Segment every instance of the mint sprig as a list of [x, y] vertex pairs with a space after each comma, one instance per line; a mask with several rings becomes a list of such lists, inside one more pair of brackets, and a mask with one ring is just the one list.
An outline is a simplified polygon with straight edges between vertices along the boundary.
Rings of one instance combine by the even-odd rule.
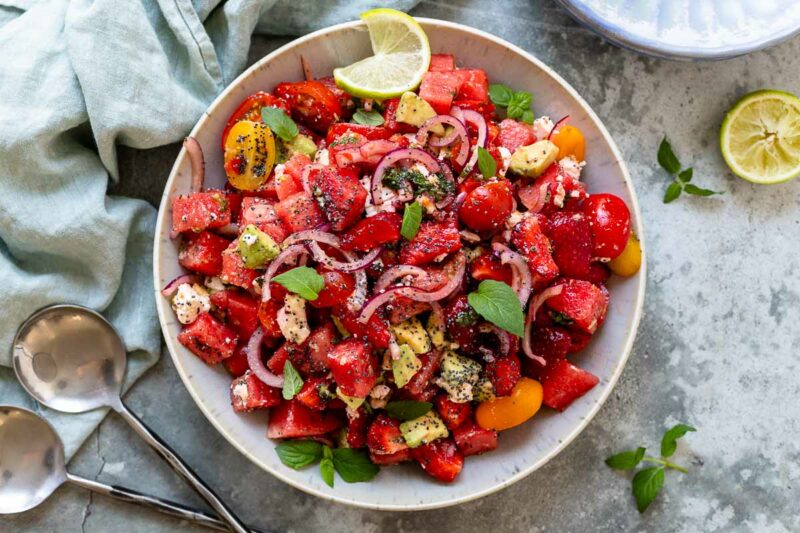
[[371, 462], [367, 454], [361, 450], [346, 448], [338, 448], [332, 449], [317, 442], [305, 440], [284, 441], [276, 446], [276, 453], [283, 464], [296, 470], [301, 469], [313, 464], [320, 463], [320, 473], [323, 480], [329, 487], [334, 487], [334, 470], [347, 483], [370, 481], [379, 471], [379, 467]]
[[636, 501], [638, 512], [643, 513], [660, 492], [664, 483], [666, 469], [670, 469], [685, 473], [689, 473], [686, 468], [666, 460], [677, 450], [677, 440], [690, 432], [697, 430], [693, 427], [683, 424], [679, 424], [666, 431], [661, 439], [661, 458], [646, 456], [644, 447], [639, 447], [634, 450], [621, 452], [607, 458], [605, 462], [609, 467], [618, 470], [633, 470], [642, 463], [652, 463], [656, 465], [639, 470], [632, 479], [632, 493]]
[[519, 337], [524, 336], [524, 317], [522, 308], [518, 297], [511, 287], [505, 283], [493, 280], [483, 280], [476, 290], [468, 294], [468, 304], [483, 318], [501, 328]]
[[284, 381], [282, 391], [282, 397], [286, 400], [291, 400], [299, 393], [303, 386], [304, 382], [300, 375], [289, 360], [286, 360], [284, 364], [283, 375]]
[[496, 161], [489, 151], [484, 148], [479, 146], [478, 149], [478, 165], [480, 172], [486, 180], [495, 176], [497, 169], [497, 163]]
[[669, 203], [675, 200], [684, 192], [691, 195], [706, 197], [714, 195], [720, 195], [725, 193], [702, 188], [690, 183], [693, 176], [693, 170], [691, 167], [681, 170], [681, 165], [666, 137], [664, 137], [658, 149], [657, 158], [659, 165], [676, 178], [670, 183], [665, 191], [663, 199], [663, 203]]
[[432, 408], [432, 404], [429, 402], [425, 402], [410, 400], [390, 401], [385, 407], [387, 414], [392, 417], [403, 420], [412, 420], [420, 417], [429, 412]]
[[354, 122], [363, 125], [376, 126], [380, 126], [384, 124], [384, 119], [381, 114], [374, 110], [367, 111], [361, 107], [354, 114], [352, 118]]
[[517, 119], [529, 124], [533, 123], [534, 116], [531, 109], [532, 97], [530, 93], [523, 91], [516, 91], [502, 84], [492, 84], [489, 88], [489, 96], [491, 100], [496, 106], [506, 108], [506, 113], [509, 118]]
[[273, 277], [271, 281], [279, 284], [288, 290], [298, 295], [307, 300], [313, 301], [317, 299], [320, 291], [324, 288], [324, 277], [319, 274], [315, 269], [304, 266], [300, 266], [287, 271], [277, 276]]
[[295, 122], [288, 116], [284, 110], [272, 107], [262, 107], [261, 110], [262, 121], [279, 137], [287, 142], [292, 140], [298, 135], [299, 130]]
[[419, 230], [422, 218], [422, 205], [415, 201], [405, 206], [401, 227], [401, 235], [409, 241], [413, 239], [417, 234]]

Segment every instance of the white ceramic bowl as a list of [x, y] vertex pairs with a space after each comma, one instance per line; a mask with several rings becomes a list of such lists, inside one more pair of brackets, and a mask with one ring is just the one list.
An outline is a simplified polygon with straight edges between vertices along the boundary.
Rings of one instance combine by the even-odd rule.
[[[189, 191], [190, 163], [183, 149], [171, 172], [160, 206], [155, 241], [154, 277], [158, 312], [166, 343], [183, 382], [203, 413], [226, 439], [257, 465], [293, 486], [320, 497], [366, 508], [393, 510], [415, 510], [442, 507], [469, 501], [499, 490], [535, 471], [570, 443], [590, 421], [613, 388], [630, 353], [641, 314], [646, 280], [644, 262], [638, 275], [628, 279], [613, 278], [610, 284], [611, 302], [607, 320], [589, 347], [575, 358], [578, 364], [600, 377], [600, 384], [561, 414], [544, 408], [532, 421], [502, 433], [497, 451], [467, 459], [461, 475], [450, 485], [438, 483], [414, 465], [386, 468], [371, 482], [351, 484], [337, 482], [333, 490], [323, 483], [316, 468], [295, 471], [281, 464], [274, 450], [275, 443], [266, 438], [267, 413], [235, 414], [229, 404], [230, 378], [223, 368], [210, 368], [176, 341], [180, 328], [167, 301], [158, 292], [166, 283], [182, 273], [177, 261], [178, 245], [168, 238], [171, 223], [170, 200], [174, 195]], [[486, 33], [457, 24], [429, 19], [418, 19], [427, 32], [434, 52], [455, 54], [461, 65], [485, 69], [491, 80], [533, 93], [535, 114], [559, 118], [569, 113], [572, 123], [583, 131], [587, 145], [585, 179], [590, 191], [615, 193], [630, 206], [637, 235], [643, 236], [639, 206], [627, 170], [611, 137], [588, 105], [561, 77], [525, 51]], [[245, 97], [259, 90], [270, 90], [281, 81], [302, 79], [300, 55], [306, 56], [317, 75], [329, 74], [334, 67], [347, 64], [371, 54], [368, 35], [362, 22], [350, 22], [309, 34], [271, 53], [242, 74], [215, 101], [191, 132], [204, 148], [207, 186], [222, 187], [225, 181], [219, 140], [227, 118]]]

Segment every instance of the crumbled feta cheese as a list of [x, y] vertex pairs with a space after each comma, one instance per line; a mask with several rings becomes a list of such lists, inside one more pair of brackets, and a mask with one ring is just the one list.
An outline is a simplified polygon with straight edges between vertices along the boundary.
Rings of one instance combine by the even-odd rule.
[[410, 167], [410, 170], [417, 171], [427, 178], [430, 183], [436, 183], [437, 181], [436, 176], [432, 177], [430, 172], [425, 166], [420, 163], [416, 163]]
[[254, 232], [247, 232], [242, 234], [240, 238], [243, 243], [248, 246], [253, 246], [258, 240], [258, 235]]
[[301, 296], [289, 293], [285, 298], [285, 305], [277, 312], [277, 321], [280, 329], [284, 337], [288, 340], [297, 344], [303, 343], [310, 334], [310, 330], [305, 309], [306, 301]]
[[506, 220], [506, 224], [507, 228], [511, 229], [517, 225], [517, 224], [523, 220], [524, 216], [522, 212], [517, 211], [513, 211]]
[[434, 383], [446, 391], [450, 400], [456, 403], [465, 403], [473, 400], [473, 384], [469, 382], [464, 381], [455, 386], [452, 385], [443, 379], [441, 378], [435, 378]]
[[204, 281], [205, 287], [212, 292], [219, 292], [225, 290], [225, 285], [223, 281], [218, 277], [214, 276], [215, 277], [206, 277]]
[[533, 126], [534, 134], [538, 140], [542, 140], [546, 139], [552, 130], [554, 126], [553, 122], [550, 118], [546, 116], [542, 116], [534, 120]]
[[562, 174], [575, 180], [579, 180], [580, 178], [581, 172], [586, 163], [585, 161], [578, 162], [573, 156], [568, 156], [559, 160], [559, 165]]
[[566, 194], [563, 184], [559, 182], [556, 188], [556, 193], [553, 198], [554, 205], [560, 208], [564, 206], [564, 201]]
[[499, 176], [501, 177], [505, 176], [510, 164], [512, 154], [510, 150], [503, 146], [499, 146], [498, 150], [501, 156], [502, 163], [501, 167], [498, 171]]
[[330, 165], [330, 161], [329, 152], [327, 149], [321, 149], [316, 152], [314, 162], [322, 165], [326, 166]]
[[417, 202], [425, 209], [428, 214], [432, 214], [436, 209], [435, 203], [428, 195], [422, 195], [417, 198]]
[[198, 284], [192, 284], [184, 283], [179, 286], [172, 300], [172, 307], [175, 312], [178, 319], [182, 324], [190, 324], [203, 312], [208, 312], [210, 309], [210, 300], [208, 292]]
[[243, 381], [237, 381], [232, 391], [233, 396], [239, 399], [243, 403], [247, 402], [249, 394], [247, 383]]
[[391, 393], [391, 389], [387, 385], [383, 384], [376, 384], [372, 389], [369, 394], [371, 398], [380, 399], [386, 399]]
[[382, 186], [380, 190], [380, 196], [383, 203], [379, 206], [375, 206], [372, 199], [371, 186], [371, 180], [369, 176], [365, 176], [360, 182], [367, 192], [365, 208], [366, 217], [368, 218], [380, 212], [394, 212], [393, 201], [388, 201], [395, 197], [395, 192], [386, 187]]

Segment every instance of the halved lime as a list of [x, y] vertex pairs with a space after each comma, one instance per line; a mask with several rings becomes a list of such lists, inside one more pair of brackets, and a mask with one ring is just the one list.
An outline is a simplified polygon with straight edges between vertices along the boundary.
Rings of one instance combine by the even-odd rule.
[[790, 93], [774, 90], [760, 90], [744, 96], [728, 113], [721, 127], [720, 136], [720, 146], [723, 157], [735, 175], [752, 182], [762, 184], [771, 184], [783, 182], [800, 175], [800, 99]]
[[374, 55], [345, 67], [334, 69], [334, 76], [336, 83], [350, 94], [364, 98], [386, 99], [397, 96], [406, 91], [415, 89], [420, 83], [429, 66], [431, 55], [428, 39], [423, 29], [411, 16], [396, 10], [385, 8], [380, 8], [365, 12], [361, 16], [368, 28]]

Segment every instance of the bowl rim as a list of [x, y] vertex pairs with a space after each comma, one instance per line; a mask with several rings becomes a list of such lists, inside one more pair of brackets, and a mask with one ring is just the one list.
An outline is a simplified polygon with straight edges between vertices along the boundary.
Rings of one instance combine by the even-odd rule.
[[[588, 104], [569, 83], [544, 63], [523, 49], [489, 33], [459, 23], [423, 17], [414, 18], [423, 25], [444, 27], [466, 33], [476, 38], [490, 40], [521, 56], [550, 77], [567, 91], [594, 122], [618, 163], [631, 198], [631, 207], [634, 214], [635, 230], [641, 244], [642, 266], [636, 276], [640, 276], [631, 323], [619, 358], [603, 392], [587, 413], [565, 438], [537, 462], [502, 481], [475, 492], [427, 504], [386, 504], [365, 502], [331, 493], [325, 493], [284, 476], [281, 471], [261, 462], [222, 427], [201, 400], [201, 394], [194, 387], [177, 354], [177, 340], [168, 334], [166, 326], [171, 308], [161, 296], [158, 258], [162, 256], [162, 237], [170, 232], [163, 224], [168, 218], [162, 212], [168, 208], [170, 192], [179, 167], [187, 156], [185, 146], [180, 149], [169, 175], [160, 203], [154, 239], [153, 266], [154, 283], [159, 321], [168, 351], [183, 383], [197, 406], [212, 425], [228, 442], [253, 463], [290, 486], [323, 499], [360, 508], [385, 511], [409, 511], [437, 509], [470, 502], [494, 493], [524, 478], [540, 468], [566, 448], [586, 427], [604, 404], [617, 382], [629, 358], [642, 316], [646, 284], [646, 250], [641, 211], [635, 189], [624, 160], [604, 124]], [[253, 64], [230, 83], [208, 107], [189, 134], [191, 136], [204, 127], [212, 111], [251, 73], [276, 57], [310, 40], [365, 25], [360, 19], [327, 27], [300, 37], [280, 47]]]

